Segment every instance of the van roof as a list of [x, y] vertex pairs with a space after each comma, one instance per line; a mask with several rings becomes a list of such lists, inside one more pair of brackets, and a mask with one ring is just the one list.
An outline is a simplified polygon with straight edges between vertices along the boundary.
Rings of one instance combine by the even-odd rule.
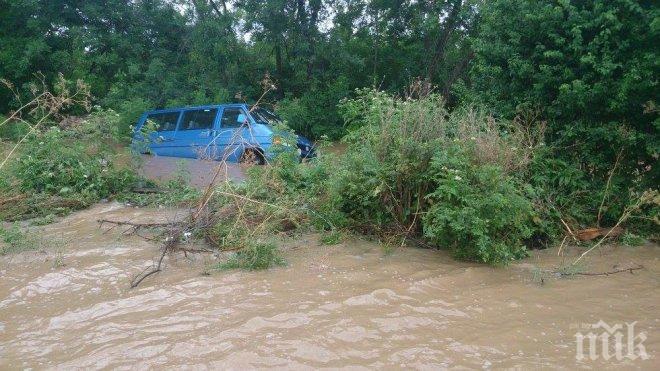
[[162, 113], [174, 112], [188, 110], [193, 110], [208, 109], [228, 107], [242, 107], [247, 109], [247, 104], [243, 103], [229, 103], [225, 104], [217, 104], [197, 106], [189, 106], [170, 108], [151, 110], [145, 111], [145, 114]]

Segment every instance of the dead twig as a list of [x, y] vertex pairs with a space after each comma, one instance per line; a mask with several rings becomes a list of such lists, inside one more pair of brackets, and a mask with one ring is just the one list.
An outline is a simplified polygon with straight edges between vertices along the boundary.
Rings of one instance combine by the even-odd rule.
[[147, 268], [134, 278], [131, 283], [131, 288], [137, 287], [143, 280], [152, 275], [161, 271], [161, 267], [165, 256], [170, 248], [171, 243], [166, 243], [164, 247], [162, 248], [162, 252], [158, 261], [157, 265], [150, 270]]
[[565, 221], [560, 217], [561, 218], [559, 218], [562, 223], [571, 237], [576, 241], [578, 240], [576, 235], [575, 234]]

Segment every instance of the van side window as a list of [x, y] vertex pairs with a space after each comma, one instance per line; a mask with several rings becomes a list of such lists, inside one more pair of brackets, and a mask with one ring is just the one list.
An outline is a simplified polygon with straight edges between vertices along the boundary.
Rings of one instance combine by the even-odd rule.
[[166, 113], [159, 113], [149, 114], [147, 117], [147, 122], [151, 122], [155, 125], [156, 131], [175, 131], [176, 127], [179, 116], [179, 112], [170, 112]]
[[184, 113], [180, 128], [180, 130], [201, 130], [212, 129], [215, 118], [217, 114], [217, 109], [201, 109], [199, 110], [194, 110], [184, 111]]
[[242, 127], [243, 123], [247, 121], [247, 117], [243, 109], [239, 108], [224, 108], [221, 121], [221, 128], [235, 128]]

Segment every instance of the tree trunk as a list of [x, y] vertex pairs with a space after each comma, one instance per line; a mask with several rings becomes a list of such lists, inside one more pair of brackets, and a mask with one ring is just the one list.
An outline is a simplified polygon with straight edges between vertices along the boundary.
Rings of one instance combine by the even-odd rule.
[[453, 32], [459, 23], [459, 15], [462, 8], [462, 0], [453, 0], [452, 7], [447, 17], [443, 28], [436, 40], [432, 57], [427, 70], [427, 79], [431, 82], [436, 72], [440, 61], [444, 56], [447, 44]]

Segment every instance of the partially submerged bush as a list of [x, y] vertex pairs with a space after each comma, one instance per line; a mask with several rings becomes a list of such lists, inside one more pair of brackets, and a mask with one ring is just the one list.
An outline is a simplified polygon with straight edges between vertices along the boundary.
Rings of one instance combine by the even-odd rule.
[[508, 175], [498, 165], [477, 165], [470, 162], [470, 158], [460, 146], [453, 146], [435, 155], [431, 165], [431, 173], [436, 186], [426, 197], [430, 205], [423, 219], [424, 236], [437, 245], [450, 248], [458, 258], [494, 264], [499, 264], [526, 256], [523, 241], [532, 235], [532, 204], [523, 194], [521, 188], [514, 178]]
[[33, 236], [22, 231], [17, 224], [13, 224], [10, 228], [4, 228], [0, 225], [0, 240], [3, 244], [0, 244], [0, 256], [3, 255], [18, 253], [25, 251], [38, 249], [42, 247], [39, 240]]
[[533, 127], [522, 121], [498, 121], [481, 110], [473, 108], [460, 108], [450, 113], [445, 108], [441, 97], [432, 94], [415, 99], [393, 97], [383, 93], [367, 91], [354, 100], [344, 102], [342, 108], [351, 132], [345, 139], [349, 146], [331, 182], [331, 187], [337, 195], [339, 208], [348, 216], [352, 227], [377, 233], [403, 236], [424, 236], [437, 246], [451, 249], [458, 258], [494, 263], [502, 263], [525, 255], [524, 240], [530, 237], [537, 226], [532, 215], [533, 206], [528, 198], [530, 191], [518, 177], [523, 177], [543, 136], [543, 124]]
[[43, 131], [36, 131], [27, 136], [6, 166], [0, 170], [3, 174], [0, 187], [9, 190], [0, 196], [0, 219], [7, 220], [44, 216], [49, 214], [62, 215], [72, 210], [79, 209], [99, 200], [127, 190], [135, 184], [137, 177], [127, 155], [120, 154], [115, 138], [117, 134], [112, 129], [116, 113], [100, 111], [86, 117], [73, 117]]
[[285, 265], [285, 261], [281, 256], [276, 245], [273, 243], [257, 243], [252, 243], [248, 246], [235, 253], [225, 262], [218, 265], [218, 269], [233, 269], [256, 270], [268, 269], [272, 267]]
[[112, 153], [102, 148], [105, 143], [90, 143], [74, 137], [74, 133], [60, 130], [59, 128], [52, 128], [42, 134], [31, 135], [25, 144], [26, 149], [15, 161], [13, 174], [19, 180], [21, 190], [26, 191], [65, 195], [75, 193], [98, 198], [103, 198], [123, 190], [135, 181], [135, 174], [128, 169], [117, 168], [113, 163]]

